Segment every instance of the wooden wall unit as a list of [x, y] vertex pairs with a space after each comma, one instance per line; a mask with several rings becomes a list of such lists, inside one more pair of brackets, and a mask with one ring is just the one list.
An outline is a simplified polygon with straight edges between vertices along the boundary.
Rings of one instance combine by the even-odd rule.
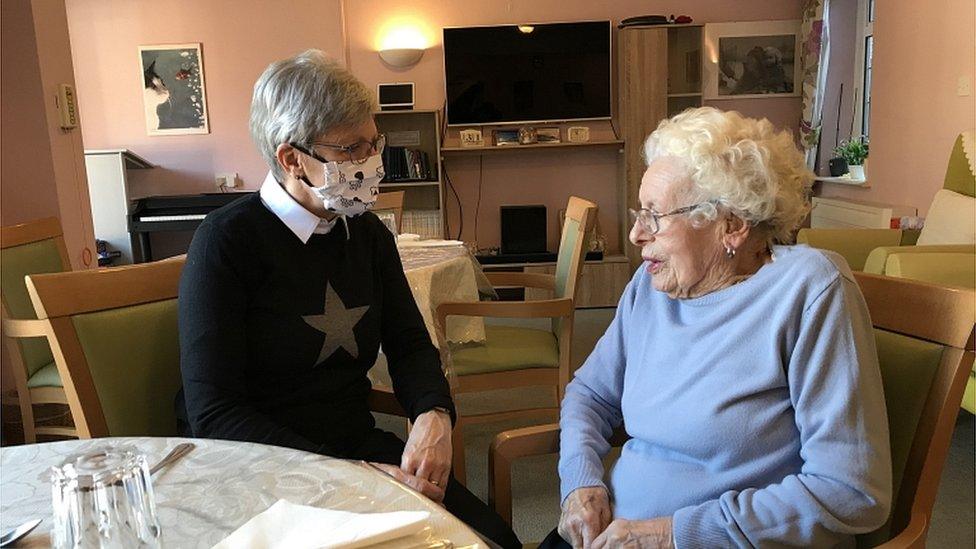
[[[645, 165], [643, 154], [643, 142], [663, 119], [686, 108], [701, 105], [701, 25], [670, 25], [646, 27], [628, 27], [620, 30], [618, 37], [618, 111], [616, 116], [625, 145], [624, 178], [620, 185], [619, 198], [619, 214], [622, 243], [627, 243], [630, 226], [627, 210], [637, 205], [639, 188]], [[624, 244], [623, 248], [633, 267], [640, 263], [640, 251], [635, 247]]]

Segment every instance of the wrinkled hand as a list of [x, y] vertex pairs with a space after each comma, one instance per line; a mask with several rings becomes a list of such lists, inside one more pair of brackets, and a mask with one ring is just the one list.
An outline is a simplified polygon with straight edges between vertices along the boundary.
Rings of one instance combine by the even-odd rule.
[[575, 548], [581, 548], [589, 549], [600, 534], [610, 524], [612, 517], [608, 492], [603, 486], [577, 488], [564, 501], [558, 528], [558, 534]]
[[672, 524], [671, 517], [660, 517], [654, 519], [638, 521], [632, 521], [620, 519], [614, 521], [593, 541], [592, 549], [616, 548], [637, 549], [673, 549]]
[[442, 502], [445, 494], [444, 488], [435, 485], [424, 479], [406, 473], [400, 468], [393, 465], [378, 463], [372, 463], [370, 464], [392, 477], [396, 480], [408, 486], [434, 501], [438, 503]]
[[451, 470], [452, 454], [451, 434], [452, 428], [450, 416], [443, 412], [431, 410], [418, 416], [411, 431], [402, 456], [400, 468], [406, 473], [415, 476], [443, 489], [446, 488]]

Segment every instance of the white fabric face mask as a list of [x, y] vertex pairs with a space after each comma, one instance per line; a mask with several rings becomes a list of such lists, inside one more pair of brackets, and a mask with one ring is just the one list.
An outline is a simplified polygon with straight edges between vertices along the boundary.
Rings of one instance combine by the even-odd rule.
[[303, 175], [303, 180], [317, 197], [322, 200], [326, 209], [331, 212], [348, 217], [357, 216], [372, 208], [379, 193], [379, 183], [385, 175], [381, 154], [375, 154], [369, 157], [362, 163], [347, 161], [328, 161], [313, 153], [309, 154], [304, 149], [298, 149], [323, 163], [323, 180], [320, 185], [315, 185]]

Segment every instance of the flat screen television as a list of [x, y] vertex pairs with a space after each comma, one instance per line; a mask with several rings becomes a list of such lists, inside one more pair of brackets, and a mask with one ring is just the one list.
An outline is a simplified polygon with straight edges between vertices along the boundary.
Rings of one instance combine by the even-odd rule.
[[611, 115], [611, 21], [586, 21], [582, 22], [444, 28], [443, 35], [448, 124], [453, 126], [464, 125], [549, 122], [575, 120], [608, 119]]

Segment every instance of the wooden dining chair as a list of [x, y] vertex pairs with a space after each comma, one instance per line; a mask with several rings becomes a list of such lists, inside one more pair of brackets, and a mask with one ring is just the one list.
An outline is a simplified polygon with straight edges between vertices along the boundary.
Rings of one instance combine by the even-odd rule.
[[553, 292], [553, 299], [513, 302], [454, 302], [440, 304], [436, 310], [436, 324], [444, 334], [449, 316], [464, 316], [514, 318], [549, 318], [553, 322], [549, 330], [499, 325], [485, 325], [486, 338], [484, 343], [453, 346], [449, 349], [449, 358], [455, 377], [454, 394], [546, 385], [551, 388], [555, 398], [555, 406], [466, 415], [459, 413], [454, 438], [454, 475], [460, 483], [466, 482], [463, 430], [465, 425], [506, 419], [543, 416], [548, 422], [558, 417], [559, 403], [571, 376], [571, 352], [577, 283], [582, 269], [588, 236], [594, 224], [598, 209], [595, 203], [576, 197], [570, 197], [566, 213], [554, 275], [535, 273], [485, 273], [493, 286], [536, 288]]
[[388, 211], [394, 215], [398, 234], [402, 228], [403, 205], [404, 201], [405, 191], [392, 191], [382, 193], [377, 196], [377, 200], [372, 209], [373, 213], [378, 213]]
[[173, 259], [109, 269], [27, 276], [27, 289], [49, 341], [80, 439], [111, 436], [175, 436], [177, 427], [172, 399], [181, 386], [179, 344], [177, 325], [177, 291], [184, 258]]
[[[894, 490], [889, 520], [879, 530], [857, 537], [858, 547], [924, 548], [938, 486], [966, 382], [974, 363], [974, 319], [976, 315], [976, 292], [966, 288], [951, 287], [863, 273], [854, 273], [868, 306], [874, 327], [888, 414]], [[489, 505], [510, 524], [512, 520], [511, 466], [516, 459], [527, 456], [551, 454], [559, 452], [559, 425], [551, 424], [507, 431], [496, 435], [489, 452]], [[610, 444], [620, 446], [628, 439], [624, 428], [616, 430]]]
[[52, 217], [22, 224], [0, 228], [0, 280], [4, 342], [9, 352], [23, 427], [25, 443], [35, 443], [37, 435], [69, 437], [77, 436], [76, 430], [69, 426], [35, 426], [34, 405], [51, 404], [68, 405], [67, 399], [42, 323], [38, 321], [25, 284], [25, 275], [69, 271], [70, 264], [59, 219]]

